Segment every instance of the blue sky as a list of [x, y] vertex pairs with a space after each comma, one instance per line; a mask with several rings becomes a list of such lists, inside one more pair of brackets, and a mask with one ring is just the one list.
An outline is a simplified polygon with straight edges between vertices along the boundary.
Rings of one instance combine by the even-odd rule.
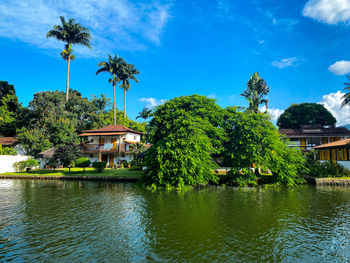
[[[250, 75], [257, 71], [270, 85], [269, 103], [270, 113], [274, 119], [292, 103], [311, 102], [322, 102], [335, 116], [340, 124], [350, 124], [350, 106], [339, 111], [345, 74], [350, 72], [350, 0], [238, 1], [175, 0], [171, 1], [89, 0], [46, 0], [1, 0], [0, 5], [0, 79], [15, 85], [19, 99], [25, 106], [32, 98], [34, 93], [46, 90], [65, 90], [66, 72], [66, 63], [59, 55], [64, 43], [44, 37], [54, 24], [58, 24], [60, 15], [74, 19], [91, 29], [93, 37], [93, 50], [74, 46], [76, 60], [71, 63], [70, 87], [79, 90], [85, 96], [104, 93], [112, 98], [112, 88], [108, 82], [108, 75], [101, 74], [96, 77], [97, 63], [106, 59], [108, 53], [121, 55], [128, 63], [135, 64], [140, 71], [139, 84], [135, 83], [127, 94], [127, 114], [134, 119], [144, 106], [153, 106], [177, 96], [195, 94], [206, 95], [217, 99], [220, 106], [247, 105], [240, 94], [244, 90]], [[123, 109], [122, 89], [117, 90], [117, 107]]]

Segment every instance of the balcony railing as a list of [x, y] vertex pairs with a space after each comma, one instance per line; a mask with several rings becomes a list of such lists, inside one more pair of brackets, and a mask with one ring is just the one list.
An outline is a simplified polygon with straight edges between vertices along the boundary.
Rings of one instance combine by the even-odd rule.
[[[118, 152], [119, 150], [119, 144], [118, 144], [114, 147], [113, 148], [113, 144], [85, 144], [83, 147], [83, 151], [86, 152], [96, 152], [100, 151], [103, 152], [110, 151], [114, 151]], [[126, 146], [125, 142], [124, 144], [123, 142], [121, 145], [121, 152], [125, 152]]]
[[294, 144], [289, 144], [289, 147], [297, 147], [303, 149], [309, 150], [314, 149], [312, 148], [318, 145], [314, 144], [308, 144], [303, 146]]

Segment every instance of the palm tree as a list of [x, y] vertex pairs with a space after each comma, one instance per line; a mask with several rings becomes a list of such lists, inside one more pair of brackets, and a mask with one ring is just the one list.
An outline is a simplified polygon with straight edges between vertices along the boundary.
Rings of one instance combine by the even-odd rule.
[[120, 86], [120, 88], [122, 88], [124, 92], [124, 118], [126, 118], [126, 93], [130, 88], [130, 80], [134, 80], [137, 83], [139, 83], [138, 79], [134, 76], [139, 74], [139, 72], [134, 65], [125, 63], [124, 62], [121, 68], [120, 67], [119, 77], [122, 83]]
[[349, 105], [350, 103], [350, 75], [348, 74], [345, 76], [348, 78], [348, 82], [346, 82], [344, 83], [345, 87], [344, 89], [345, 93], [342, 97], [343, 101], [341, 105], [341, 108], [345, 106], [345, 105]]
[[119, 77], [121, 66], [122, 68], [125, 63], [125, 62], [122, 58], [115, 55], [114, 56], [108, 55], [108, 61], [104, 62], [101, 62], [97, 65], [101, 68], [96, 72], [96, 75], [102, 72], [106, 72], [110, 73], [112, 77], [109, 80], [109, 84], [110, 82], [113, 86], [113, 109], [114, 125], [116, 125], [116, 109], [117, 111], [116, 104], [116, 96], [115, 89], [116, 85], [121, 81]]
[[267, 110], [268, 104], [268, 100], [264, 98], [269, 92], [269, 88], [265, 80], [259, 76], [258, 71], [251, 76], [247, 84], [247, 88], [241, 95], [247, 98], [248, 102], [249, 102], [249, 106], [248, 110], [255, 113], [259, 113], [259, 105], [261, 104], [265, 104], [266, 108], [266, 112]]
[[90, 32], [88, 28], [84, 27], [79, 23], [75, 23], [75, 19], [69, 19], [67, 22], [64, 17], [60, 15], [61, 25], [54, 25], [53, 29], [47, 33], [46, 38], [54, 37], [58, 40], [65, 42], [65, 49], [60, 53], [63, 59], [67, 61], [67, 71], [66, 94], [66, 101], [68, 101], [69, 95], [69, 82], [70, 62], [71, 58], [73, 61], [76, 57], [72, 54], [73, 50], [71, 47], [72, 44], [77, 44], [89, 47], [91, 49], [90, 43], [91, 37]]
[[144, 122], [147, 123], [147, 119], [152, 116], [152, 110], [145, 107], [144, 107], [142, 111], [140, 113], [139, 111], [139, 116], [135, 117], [137, 118], [135, 119], [142, 118], [146, 121]]

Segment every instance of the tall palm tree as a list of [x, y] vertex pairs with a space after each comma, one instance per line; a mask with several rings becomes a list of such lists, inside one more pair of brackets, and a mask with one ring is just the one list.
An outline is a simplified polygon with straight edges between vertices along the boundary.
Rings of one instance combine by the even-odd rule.
[[117, 111], [116, 104], [116, 94], [115, 89], [116, 85], [120, 82], [119, 73], [120, 75], [120, 69], [125, 65], [125, 61], [120, 57], [116, 55], [112, 56], [108, 54], [108, 61], [104, 62], [101, 62], [97, 65], [101, 68], [96, 72], [96, 75], [102, 72], [107, 72], [111, 74], [111, 78], [109, 80], [109, 84], [110, 82], [113, 86], [113, 111], [114, 125], [116, 125], [116, 109]]
[[139, 111], [139, 116], [135, 117], [137, 118], [135, 119], [142, 118], [146, 121], [144, 122], [147, 123], [147, 119], [152, 116], [152, 110], [145, 107], [144, 107], [142, 111], [140, 113]]
[[130, 80], [134, 80], [137, 83], [139, 83], [138, 79], [134, 76], [139, 74], [139, 72], [134, 65], [125, 63], [120, 68], [119, 77], [122, 83], [120, 86], [120, 88], [122, 88], [124, 92], [124, 118], [126, 118], [126, 93], [130, 88]]
[[343, 101], [342, 100], [341, 108], [345, 106], [346, 105], [350, 105], [350, 75], [348, 74], [345, 76], [348, 78], [348, 82], [346, 82], [344, 83], [345, 87], [344, 89], [345, 93], [342, 97]]
[[68, 102], [69, 94], [69, 80], [70, 64], [70, 60], [74, 60], [75, 56], [72, 54], [73, 50], [71, 47], [72, 44], [77, 44], [89, 47], [91, 49], [90, 43], [91, 39], [90, 32], [88, 28], [84, 27], [79, 23], [75, 23], [75, 19], [69, 19], [67, 22], [64, 17], [60, 15], [61, 25], [54, 25], [53, 29], [47, 33], [46, 38], [52, 37], [58, 40], [65, 42], [65, 49], [60, 53], [63, 59], [67, 61], [67, 71], [66, 94], [66, 99]]
[[269, 88], [265, 80], [259, 76], [258, 71], [251, 76], [250, 77], [247, 84], [247, 88], [241, 95], [248, 99], [248, 103], [249, 101], [249, 106], [248, 110], [255, 113], [259, 113], [259, 105], [261, 104], [265, 104], [266, 108], [266, 112], [267, 110], [268, 104], [268, 100], [264, 98], [269, 92]]

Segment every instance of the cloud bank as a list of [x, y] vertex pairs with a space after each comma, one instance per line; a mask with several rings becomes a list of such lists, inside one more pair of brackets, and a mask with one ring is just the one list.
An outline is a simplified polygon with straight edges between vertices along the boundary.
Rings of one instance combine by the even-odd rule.
[[350, 21], [350, 0], [309, 0], [305, 5], [303, 9], [302, 14], [307, 17], [317, 20], [317, 21], [329, 24], [336, 24], [341, 22], [345, 23]]
[[100, 56], [116, 50], [125, 50], [132, 51], [145, 49], [150, 45], [159, 45], [167, 23], [170, 18], [170, 4], [159, 1], [141, 2], [137, 4], [130, 0], [62, 0], [58, 1], [54, 0], [1, 0], [0, 5], [0, 37], [7, 38], [14, 40], [19, 40], [41, 49], [49, 50], [55, 48], [62, 48], [63, 44], [53, 39], [46, 39], [47, 32], [56, 24], [60, 23], [59, 16], [64, 16], [67, 18], [75, 18], [76, 21], [89, 28], [93, 38], [93, 51], [83, 47], [72, 47], [78, 53], [87, 56]]
[[337, 121], [337, 126], [345, 125], [346, 124], [350, 124], [350, 106], [345, 106], [342, 108], [340, 108], [342, 103], [342, 97], [346, 94], [339, 91], [335, 92], [337, 93], [331, 93], [323, 96], [320, 103], [321, 104], [333, 114]]

